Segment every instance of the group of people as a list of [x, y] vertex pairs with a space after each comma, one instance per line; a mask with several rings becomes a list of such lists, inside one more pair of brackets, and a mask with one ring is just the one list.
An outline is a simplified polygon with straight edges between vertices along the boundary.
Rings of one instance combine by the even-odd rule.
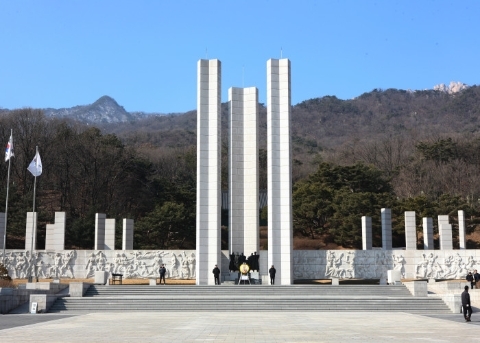
[[466, 277], [466, 280], [470, 282], [472, 290], [473, 288], [477, 288], [476, 284], [480, 281], [480, 274], [476, 271], [478, 270], [474, 270], [473, 275], [472, 272], [469, 272]]
[[[212, 272], [214, 275], [214, 279], [215, 285], [220, 285], [220, 274], [221, 272], [217, 265], [215, 265], [214, 270], [213, 268]], [[274, 285], [276, 272], [274, 265], [273, 264], [269, 270], [270, 282], [271, 285]]]
[[[466, 322], [470, 322], [471, 320], [472, 309], [470, 299], [470, 294], [468, 293], [469, 287], [465, 285], [464, 290], [464, 291], [461, 296], [462, 306], [462, 311]], [[471, 289], [476, 288], [478, 288], [477, 283], [478, 282], [480, 282], [480, 274], [476, 271], [478, 270], [474, 270], [474, 272], [469, 272], [466, 277], [466, 281], [470, 282]]]

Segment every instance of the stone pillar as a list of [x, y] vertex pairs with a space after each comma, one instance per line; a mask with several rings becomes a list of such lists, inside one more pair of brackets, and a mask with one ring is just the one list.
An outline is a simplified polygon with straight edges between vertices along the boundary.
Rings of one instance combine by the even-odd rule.
[[441, 224], [439, 229], [440, 237], [440, 249], [443, 250], [453, 250], [453, 242], [452, 229], [452, 225], [450, 224]]
[[293, 240], [292, 206], [291, 147], [290, 128], [291, 108], [290, 63], [289, 59], [269, 59], [267, 63], [267, 149], [268, 195], [268, 261], [269, 267], [274, 264], [277, 271], [276, 279], [280, 285], [289, 285], [293, 283], [293, 261], [292, 256]]
[[[448, 231], [447, 227], [444, 228], [445, 232], [442, 232], [442, 225], [449, 225], [449, 216], [447, 215], [438, 215], [438, 229], [439, 233], [440, 249], [443, 250], [448, 249], [452, 249], [450, 248], [446, 248], [450, 245], [446, 242], [451, 242], [452, 241], [452, 237], [451, 226], [450, 229], [450, 234]], [[442, 244], [442, 233], [446, 233], [446, 238], [445, 243], [446, 243], [445, 248]]]
[[[4, 249], [4, 237], [6, 232], [5, 221], [5, 214], [4, 212], [0, 212], [0, 249]], [[3, 250], [2, 253], [3, 255]]]
[[197, 183], [196, 206], [196, 251], [197, 255], [196, 272], [196, 285], [214, 285], [214, 279], [211, 271], [215, 265], [221, 266], [221, 157], [221, 62], [217, 60], [200, 60], [197, 64]]
[[95, 218], [95, 235], [94, 250], [104, 250], [105, 246], [105, 228], [106, 214], [100, 213], [96, 213]]
[[433, 219], [431, 218], [424, 217], [423, 220], [423, 232], [424, 246], [424, 250], [432, 250], [434, 249], [433, 236]]
[[124, 217], [123, 222], [123, 229], [122, 250], [133, 250], [133, 246], [134, 228], [134, 220], [132, 219], [125, 219]]
[[372, 221], [371, 217], [366, 216], [362, 216], [361, 218], [362, 224], [362, 249], [365, 250], [371, 250], [372, 248]]
[[229, 88], [230, 127], [229, 144], [229, 228], [230, 232], [229, 237], [230, 253], [243, 253], [247, 256], [259, 251], [259, 206], [258, 201], [259, 197], [258, 150], [258, 90], [254, 87], [248, 88]]
[[415, 211], [406, 211], [404, 215], [405, 215], [405, 234], [406, 246], [406, 250], [416, 250], [417, 246], [416, 224], [416, 220]]
[[[37, 222], [37, 212], [27, 212], [26, 228], [25, 245], [25, 250], [31, 251], [32, 247], [32, 238], [34, 243], [33, 246], [33, 250], [36, 250], [37, 236], [36, 238]], [[32, 228], [33, 230], [33, 235], [32, 232]]]
[[66, 217], [66, 212], [55, 212], [54, 234], [53, 241], [54, 239], [54, 247], [55, 251], [64, 250], [65, 240]]
[[114, 219], [110, 219], [110, 218], [105, 220], [105, 233], [104, 250], [115, 250], [115, 232], [116, 220]]
[[464, 211], [459, 209], [458, 214], [459, 236], [459, 248], [462, 249], [466, 249], [466, 231], [465, 220]]
[[382, 208], [381, 210], [381, 214], [382, 236], [382, 249], [385, 250], [391, 250], [392, 248], [392, 228], [391, 209], [386, 208]]
[[54, 251], [55, 250], [54, 239], [55, 228], [55, 224], [46, 224], [46, 229], [45, 246], [45, 250], [50, 250]]

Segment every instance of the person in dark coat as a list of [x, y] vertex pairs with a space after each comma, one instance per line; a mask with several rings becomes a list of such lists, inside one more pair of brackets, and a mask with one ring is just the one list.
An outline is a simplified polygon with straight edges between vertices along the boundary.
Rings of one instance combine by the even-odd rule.
[[220, 274], [220, 270], [216, 264], [215, 267], [212, 272], [214, 275], [215, 286], [216, 285], [220, 285], [220, 279], [219, 281]]
[[164, 285], [166, 284], [165, 279], [166, 269], [164, 265], [165, 264], [162, 264], [159, 270], [160, 278], [160, 285], [162, 281], [163, 278]]
[[472, 290], [473, 289], [475, 285], [474, 276], [473, 277], [472, 272], [469, 272], [466, 277], [466, 280], [470, 282], [471, 286]]
[[235, 263], [235, 255], [233, 252], [231, 255], [230, 253], [230, 257], [229, 268], [230, 272], [234, 272], [234, 271], [238, 270], [238, 269]]
[[469, 287], [467, 286], [465, 286], [464, 291], [461, 295], [462, 307], [462, 311], [466, 322], [470, 322], [471, 321], [470, 316], [471, 318], [472, 310], [470, 300], [470, 296], [468, 292]]
[[270, 280], [270, 284], [273, 285], [274, 285], [275, 280], [276, 268], [275, 270], [274, 266], [273, 264], [269, 270]]
[[477, 283], [478, 282], [480, 282], [480, 274], [476, 271], [478, 270], [474, 270], [473, 276], [474, 278], [475, 288], [478, 288]]

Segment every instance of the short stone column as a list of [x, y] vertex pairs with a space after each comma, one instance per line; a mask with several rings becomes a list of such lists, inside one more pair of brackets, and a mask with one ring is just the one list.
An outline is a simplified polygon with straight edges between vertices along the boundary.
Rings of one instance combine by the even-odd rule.
[[32, 238], [33, 240], [33, 250], [37, 249], [36, 248], [37, 236], [36, 238], [37, 220], [37, 212], [27, 212], [26, 228], [25, 245], [25, 250], [31, 251], [32, 247]]
[[446, 236], [445, 241], [446, 245], [442, 245], [442, 225], [448, 225], [449, 223], [449, 216], [447, 215], [438, 215], [438, 229], [439, 233], [440, 249], [443, 250], [447, 249], [451, 249], [454, 247], [448, 247], [452, 245], [447, 243], [452, 241], [452, 237], [451, 226], [450, 227], [450, 232], [448, 232], [449, 228], [445, 227], [445, 234]]
[[440, 249], [443, 250], [453, 250], [452, 224], [441, 224], [439, 229], [440, 243]]
[[464, 211], [459, 209], [458, 214], [459, 236], [459, 248], [462, 249], [466, 249], [466, 233], [465, 218]]
[[46, 228], [45, 245], [45, 249], [54, 251], [55, 250], [54, 243], [54, 238], [55, 224], [46, 224]]
[[95, 218], [95, 235], [94, 250], [104, 250], [105, 246], [105, 228], [106, 214], [100, 213], [96, 213]]
[[406, 211], [404, 215], [405, 215], [405, 234], [406, 246], [406, 250], [416, 250], [417, 241], [416, 230], [416, 218], [415, 211]]
[[434, 249], [433, 236], [433, 218], [425, 217], [423, 219], [423, 232], [424, 246], [424, 250], [432, 250]]
[[105, 220], [105, 240], [104, 249], [107, 250], [115, 250], [115, 230], [116, 220], [114, 219], [110, 219], [110, 218]]
[[64, 250], [65, 240], [66, 217], [66, 212], [55, 212], [54, 234], [53, 237], [54, 247], [55, 251]]
[[381, 214], [382, 236], [382, 249], [385, 250], [391, 250], [392, 248], [392, 228], [391, 209], [383, 208], [381, 210]]
[[371, 217], [366, 216], [362, 216], [361, 220], [362, 224], [362, 249], [365, 250], [371, 250], [372, 248], [372, 221]]
[[133, 250], [134, 224], [134, 220], [132, 219], [125, 219], [124, 217], [123, 222], [123, 233], [122, 246], [122, 250]]

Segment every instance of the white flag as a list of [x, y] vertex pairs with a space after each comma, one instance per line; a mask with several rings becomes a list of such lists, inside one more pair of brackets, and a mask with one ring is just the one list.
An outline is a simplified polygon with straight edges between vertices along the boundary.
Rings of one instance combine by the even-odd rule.
[[6, 147], [5, 158], [5, 162], [7, 162], [10, 158], [10, 157], [14, 156], [13, 147], [13, 139], [12, 135], [11, 135], [8, 142]]
[[39, 152], [38, 153], [38, 149], [34, 158], [27, 169], [32, 173], [32, 175], [36, 177], [41, 175], [42, 173], [42, 164]]

